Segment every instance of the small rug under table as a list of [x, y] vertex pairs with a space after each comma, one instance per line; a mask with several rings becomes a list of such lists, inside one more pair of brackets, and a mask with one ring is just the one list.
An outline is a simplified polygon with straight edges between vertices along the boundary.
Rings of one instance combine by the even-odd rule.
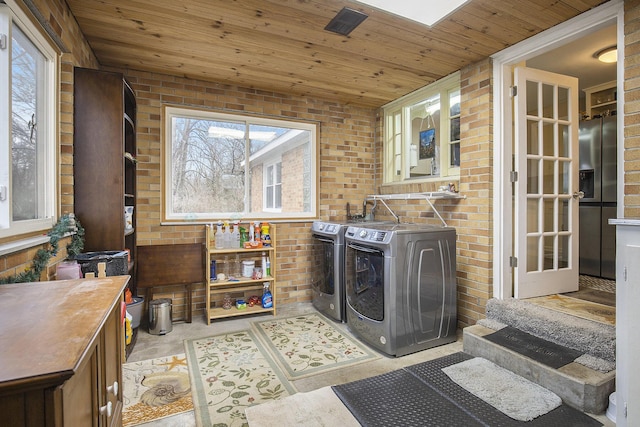
[[295, 388], [288, 381], [271, 359], [267, 351], [252, 331], [246, 330], [233, 333], [228, 333], [205, 338], [184, 340], [185, 348], [188, 364], [197, 426], [202, 427], [242, 426], [246, 424], [245, 408], [254, 405], [278, 399], [296, 393]]
[[178, 354], [164, 357], [123, 364], [123, 392], [124, 404], [122, 417], [124, 427], [130, 427], [193, 410], [189, 378], [186, 359], [184, 354]]
[[294, 380], [378, 359], [380, 355], [358, 340], [343, 333], [331, 324], [330, 320], [319, 314], [310, 314], [253, 322], [252, 326], [263, 341], [270, 353], [286, 375], [288, 379]]

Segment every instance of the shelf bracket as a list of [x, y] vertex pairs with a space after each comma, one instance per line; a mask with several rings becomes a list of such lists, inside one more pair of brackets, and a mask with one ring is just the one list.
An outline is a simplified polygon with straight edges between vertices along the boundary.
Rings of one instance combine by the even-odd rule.
[[425, 200], [438, 218], [442, 223], [444, 227], [448, 226], [446, 222], [439, 213], [435, 206], [433, 205], [432, 200], [443, 199], [463, 199], [467, 197], [460, 194], [448, 191], [442, 191], [438, 192], [414, 193], [379, 195], [371, 195], [367, 196], [366, 201], [380, 201], [395, 219], [400, 224], [400, 220], [397, 214], [390, 208], [386, 202], [386, 200], [413, 200], [420, 199]]

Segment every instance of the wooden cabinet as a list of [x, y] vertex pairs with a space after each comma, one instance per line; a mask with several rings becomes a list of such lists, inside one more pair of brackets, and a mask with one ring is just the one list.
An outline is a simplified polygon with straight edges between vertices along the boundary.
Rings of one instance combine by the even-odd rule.
[[0, 346], [2, 353], [0, 367], [0, 410], [3, 426], [54, 426], [58, 427], [117, 426], [122, 425], [122, 370], [124, 341], [121, 306], [124, 300], [123, 293], [129, 279], [127, 276], [4, 285], [0, 287]]
[[638, 337], [637, 326], [640, 322], [640, 276], [640, 219], [636, 218], [609, 219], [609, 224], [616, 226], [616, 390], [616, 425], [619, 427], [636, 426], [640, 425], [640, 371], [636, 369], [635, 360], [640, 351], [640, 341]]
[[[271, 246], [252, 249], [215, 249], [214, 236], [213, 230], [209, 226], [205, 226], [206, 234], [206, 265], [205, 274], [207, 278], [206, 285], [206, 309], [207, 323], [214, 319], [268, 312], [276, 313], [276, 227], [271, 223], [270, 230]], [[263, 252], [270, 262], [270, 274], [263, 273], [263, 278], [255, 279], [242, 276], [242, 261], [253, 261], [256, 267], [262, 267], [262, 256]], [[269, 308], [263, 308], [260, 303], [251, 307], [248, 303], [249, 296], [258, 296], [261, 300], [263, 292], [264, 283], [269, 283], [269, 289], [272, 295], [273, 306]], [[210, 273], [211, 260], [216, 262], [216, 270], [225, 274], [225, 280], [220, 279], [212, 280]], [[230, 309], [223, 308], [223, 299], [225, 294], [229, 294], [233, 303]], [[235, 302], [238, 297], [248, 302], [246, 308], [240, 309], [236, 308]], [[229, 269], [236, 269], [233, 280], [229, 280]]]
[[[85, 251], [109, 251], [130, 249], [131, 257], [129, 271], [135, 288], [136, 212], [136, 103], [134, 93], [122, 74], [75, 67], [74, 74], [74, 207], [76, 215], [85, 229]], [[125, 222], [125, 206], [133, 207], [130, 225]]]
[[591, 119], [597, 117], [615, 115], [617, 112], [617, 85], [616, 80], [599, 85], [584, 89], [586, 96], [586, 113]]

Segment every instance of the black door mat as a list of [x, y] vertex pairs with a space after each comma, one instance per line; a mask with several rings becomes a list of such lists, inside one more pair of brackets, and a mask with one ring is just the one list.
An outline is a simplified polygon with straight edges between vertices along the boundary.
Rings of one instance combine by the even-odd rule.
[[508, 326], [491, 334], [484, 336], [484, 338], [494, 343], [507, 348], [518, 353], [555, 369], [557, 369], [573, 361], [583, 354], [579, 351], [562, 346], [527, 333], [512, 327]]
[[448, 400], [407, 371], [402, 369], [384, 374], [353, 382], [332, 387], [336, 394], [359, 422], [365, 427], [385, 427], [460, 426], [467, 426], [472, 427], [485, 425], [463, 411], [456, 405]]
[[525, 422], [514, 420], [470, 393], [455, 383], [441, 370], [445, 367], [473, 358], [469, 355], [461, 352], [374, 377], [332, 387], [337, 395], [354, 416], [364, 427], [409, 426], [436, 426], [440, 427], [457, 426], [513, 427], [520, 426], [545, 427], [549, 426], [578, 427], [590, 427], [603, 426], [598, 421], [564, 404], [552, 411], [529, 422]]

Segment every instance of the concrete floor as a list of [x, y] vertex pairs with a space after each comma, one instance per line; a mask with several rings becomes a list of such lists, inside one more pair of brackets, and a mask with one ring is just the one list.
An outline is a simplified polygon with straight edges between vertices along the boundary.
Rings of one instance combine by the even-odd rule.
[[[203, 315], [195, 315], [192, 323], [174, 323], [172, 332], [164, 336], [150, 335], [143, 322], [138, 329], [136, 345], [126, 362], [132, 362], [176, 354], [184, 353], [184, 340], [189, 339], [206, 337], [228, 332], [232, 332], [250, 329], [250, 323], [257, 320], [269, 319], [271, 314], [244, 316], [215, 321], [208, 325]], [[398, 358], [389, 357], [383, 354], [379, 359], [353, 367], [346, 368], [292, 381], [298, 392], [306, 392], [316, 390], [326, 386], [340, 384], [384, 373], [422, 362], [434, 359], [457, 352], [462, 351], [462, 332], [458, 331], [458, 341]], [[195, 419], [193, 413], [186, 413], [145, 424], [142, 426], [182, 427], [195, 426]], [[317, 312], [311, 303], [299, 303], [278, 307], [277, 317], [285, 317], [308, 313]], [[607, 427], [616, 426], [603, 415], [593, 416]], [[334, 322], [333, 326], [348, 335], [353, 336], [346, 325]]]

